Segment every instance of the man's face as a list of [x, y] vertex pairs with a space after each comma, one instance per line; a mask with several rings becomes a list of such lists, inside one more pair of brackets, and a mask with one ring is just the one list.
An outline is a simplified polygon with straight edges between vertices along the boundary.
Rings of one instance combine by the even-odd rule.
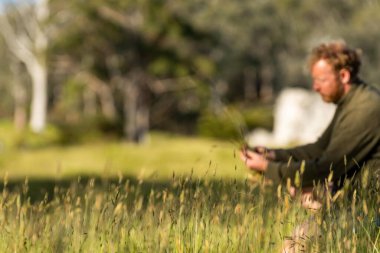
[[325, 60], [321, 59], [314, 64], [311, 68], [311, 73], [313, 81], [313, 89], [320, 94], [322, 98], [325, 102], [332, 103], [337, 103], [344, 94], [343, 84], [331, 65]]

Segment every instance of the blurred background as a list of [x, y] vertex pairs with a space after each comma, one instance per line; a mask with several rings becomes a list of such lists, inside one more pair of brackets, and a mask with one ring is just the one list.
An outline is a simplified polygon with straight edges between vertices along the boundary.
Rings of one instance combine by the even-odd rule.
[[246, 176], [236, 153], [248, 132], [258, 128], [272, 130], [274, 125], [274, 107], [276, 99], [283, 90], [290, 87], [310, 89], [306, 57], [311, 48], [320, 42], [333, 39], [345, 39], [351, 46], [361, 48], [363, 61], [362, 76], [364, 80], [379, 87], [380, 47], [376, 42], [380, 37], [380, 2], [376, 0], [343, 0], [332, 4], [329, 0], [313, 1], [283, 0], [243, 0], [239, 1], [217, 0], [202, 1], [198, 0], [179, 1], [171, 0], [95, 0], [91, 1], [75, 0], [17, 0], [9, 1], [1, 0], [0, 14], [0, 173], [12, 177], [62, 177], [81, 174], [111, 175], [130, 174], [139, 177], [169, 177], [174, 173], [197, 173], [201, 176], [209, 174]]

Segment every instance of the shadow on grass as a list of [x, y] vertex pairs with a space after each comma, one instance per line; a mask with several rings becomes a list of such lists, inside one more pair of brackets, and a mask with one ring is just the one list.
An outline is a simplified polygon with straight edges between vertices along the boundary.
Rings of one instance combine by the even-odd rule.
[[73, 196], [84, 196], [90, 190], [100, 193], [106, 193], [117, 198], [118, 195], [129, 195], [132, 204], [137, 198], [143, 198], [143, 203], [145, 207], [151, 195], [165, 192], [179, 198], [181, 194], [193, 198], [197, 193], [207, 197], [209, 204], [222, 201], [222, 196], [229, 198], [228, 202], [237, 202], [243, 198], [249, 199], [257, 197], [260, 190], [257, 184], [255, 186], [246, 180], [242, 181], [234, 179], [197, 179], [195, 180], [190, 177], [176, 177], [166, 180], [142, 181], [135, 177], [124, 177], [121, 179], [84, 176], [78, 176], [69, 178], [57, 180], [51, 179], [30, 179], [29, 181], [21, 180], [15, 180], [4, 183], [4, 181], [0, 181], [0, 190], [12, 194], [20, 194], [24, 200], [29, 199], [32, 204], [42, 201], [48, 202], [53, 200], [55, 196], [63, 196], [69, 194]]

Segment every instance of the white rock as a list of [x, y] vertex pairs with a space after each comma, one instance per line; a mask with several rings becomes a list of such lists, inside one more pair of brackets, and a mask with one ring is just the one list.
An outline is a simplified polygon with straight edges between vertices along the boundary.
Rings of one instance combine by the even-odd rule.
[[321, 135], [330, 122], [335, 111], [335, 105], [323, 102], [319, 94], [305, 89], [297, 88], [287, 88], [281, 92], [276, 101], [274, 112], [274, 128], [272, 133], [262, 129], [256, 129], [247, 136], [247, 141], [250, 146], [265, 145], [263, 146], [282, 147], [297, 144], [303, 144], [313, 142]]

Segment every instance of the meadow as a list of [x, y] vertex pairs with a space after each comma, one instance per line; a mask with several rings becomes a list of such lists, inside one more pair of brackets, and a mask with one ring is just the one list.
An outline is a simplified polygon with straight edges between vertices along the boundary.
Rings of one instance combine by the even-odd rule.
[[[333, 196], [328, 195], [323, 198], [323, 208], [318, 211], [302, 208], [299, 194], [291, 198], [286, 186], [266, 186], [257, 174], [253, 182], [237, 155], [238, 141], [224, 142], [207, 139], [183, 137], [153, 132], [145, 144], [138, 145], [112, 140], [100, 140], [65, 146], [44, 142], [38, 142], [29, 136], [27, 144], [20, 145], [20, 140], [15, 144], [15, 135], [1, 131], [0, 171], [2, 176], [0, 200], [0, 252], [280, 252], [283, 242], [291, 236], [298, 225], [307, 222], [318, 228], [316, 233], [293, 242], [293, 248], [297, 248], [299, 252], [380, 252], [380, 231], [376, 213], [380, 203], [379, 181], [370, 187], [367, 179], [363, 177], [360, 188], [354, 190], [347, 187]], [[316, 189], [317, 196], [324, 189]]]

